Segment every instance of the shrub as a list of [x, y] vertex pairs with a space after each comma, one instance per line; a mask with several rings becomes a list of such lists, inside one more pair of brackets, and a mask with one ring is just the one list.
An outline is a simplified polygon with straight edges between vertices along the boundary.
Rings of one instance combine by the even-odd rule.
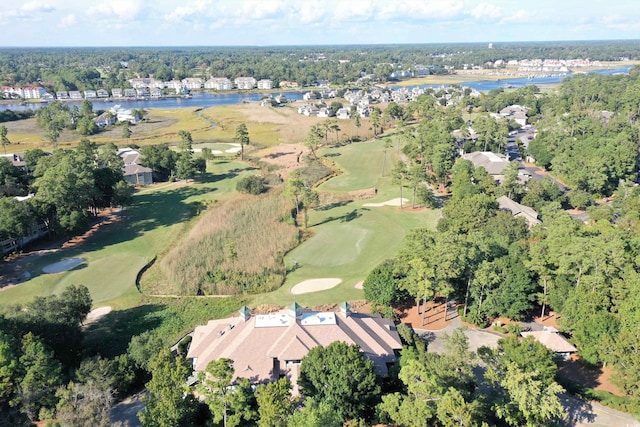
[[589, 193], [583, 190], [572, 190], [568, 195], [569, 202], [574, 208], [579, 209], [584, 209], [589, 206], [591, 206], [593, 202], [593, 198]]
[[262, 193], [266, 190], [266, 186], [265, 179], [260, 176], [252, 175], [253, 176], [248, 176], [239, 180], [236, 187], [237, 191], [254, 195], [258, 195]]
[[507, 332], [512, 335], [519, 336], [522, 331], [522, 327], [519, 323], [511, 322], [506, 325]]

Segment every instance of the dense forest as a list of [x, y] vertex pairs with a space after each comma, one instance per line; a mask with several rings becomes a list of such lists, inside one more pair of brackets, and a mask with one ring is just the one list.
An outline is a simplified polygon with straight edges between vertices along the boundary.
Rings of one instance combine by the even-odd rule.
[[486, 44], [373, 45], [253, 48], [249, 47], [119, 48], [25, 48], [0, 49], [0, 83], [11, 85], [40, 84], [53, 91], [66, 90], [108, 89], [127, 87], [127, 80], [136, 77], [152, 77], [165, 81], [193, 76], [234, 78], [240, 76], [252, 76], [258, 79], [271, 79], [275, 81], [294, 81], [305, 87], [318, 80], [327, 80], [334, 84], [343, 85], [367, 74], [385, 77], [395, 69], [413, 70], [418, 65], [430, 68], [433, 73], [446, 73], [449, 68], [462, 68], [463, 64], [483, 65], [488, 62], [541, 58], [560, 59], [588, 58], [592, 60], [615, 61], [624, 58], [633, 59], [640, 56], [640, 48], [633, 41], [602, 41], [597, 42], [495, 43], [490, 50]]

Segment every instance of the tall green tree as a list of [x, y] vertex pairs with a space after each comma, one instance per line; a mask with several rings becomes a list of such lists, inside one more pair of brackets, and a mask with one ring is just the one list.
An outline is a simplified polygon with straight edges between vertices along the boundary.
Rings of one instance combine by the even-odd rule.
[[60, 364], [53, 356], [53, 352], [40, 341], [37, 336], [29, 332], [22, 338], [22, 354], [20, 358], [20, 368], [22, 372], [18, 390], [20, 404], [31, 421], [38, 420], [42, 410], [54, 411], [57, 401], [55, 394], [57, 387], [62, 384], [62, 368]]
[[352, 419], [367, 415], [368, 408], [372, 406], [380, 390], [374, 370], [373, 362], [367, 359], [356, 345], [351, 346], [343, 342], [336, 341], [325, 347], [319, 346], [312, 348], [302, 361], [298, 383], [302, 396], [313, 397], [320, 402], [325, 402], [345, 420]]
[[214, 422], [218, 423], [222, 421], [224, 427], [234, 427], [240, 425], [243, 420], [247, 421], [253, 419], [255, 414], [251, 407], [251, 400], [252, 396], [249, 383], [247, 379], [238, 379], [237, 385], [232, 383], [234, 373], [233, 360], [226, 358], [216, 360], [212, 360], [208, 365], [204, 373], [201, 374], [200, 379], [201, 383], [198, 390], [200, 394], [204, 396], [205, 400], [213, 415]]
[[174, 358], [169, 349], [162, 349], [150, 364], [150, 370], [153, 376], [146, 386], [148, 393], [143, 400], [146, 408], [138, 414], [141, 424], [146, 427], [164, 427], [187, 426], [191, 425], [193, 418], [195, 406], [195, 402], [191, 394], [186, 389], [186, 380], [191, 371], [188, 363], [180, 356]]
[[289, 379], [285, 377], [270, 383], [259, 385], [256, 389], [255, 394], [258, 407], [259, 418], [258, 423], [259, 427], [287, 427], [287, 418], [292, 414], [294, 402], [291, 392], [291, 384]]
[[5, 125], [0, 125], [0, 143], [2, 144], [5, 155], [6, 153], [6, 146], [10, 144], [11, 143], [7, 136], [8, 131]]
[[19, 364], [19, 357], [17, 348], [14, 338], [0, 330], [0, 408], [5, 405], [8, 405], [9, 401], [14, 398], [15, 390], [15, 383], [18, 372]]
[[402, 210], [403, 204], [403, 189], [405, 181], [409, 177], [409, 172], [406, 165], [404, 161], [399, 160], [396, 164], [392, 171], [392, 184], [400, 185], [400, 207]]
[[240, 123], [236, 128], [234, 140], [241, 145], [241, 160], [244, 160], [244, 147], [250, 143], [250, 139], [249, 134], [247, 127], [245, 123]]

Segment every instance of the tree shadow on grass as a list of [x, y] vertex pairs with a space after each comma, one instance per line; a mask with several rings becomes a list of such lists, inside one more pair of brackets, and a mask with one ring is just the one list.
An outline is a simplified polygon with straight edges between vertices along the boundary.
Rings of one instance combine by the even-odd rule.
[[160, 326], [161, 320], [156, 314], [164, 309], [164, 306], [159, 304], [148, 304], [124, 310], [112, 311], [85, 329], [85, 338], [83, 342], [83, 351], [85, 356], [92, 356], [98, 354], [107, 358], [112, 358], [127, 351], [127, 348], [132, 337]]
[[313, 225], [316, 226], [320, 225], [334, 221], [346, 222], [350, 222], [362, 216], [362, 213], [359, 212], [357, 208], [351, 211], [344, 214], [340, 216], [334, 217], [335, 216], [330, 216], [319, 222]]
[[136, 195], [134, 204], [118, 213], [121, 218], [102, 228], [93, 236], [81, 244], [73, 248], [66, 249], [64, 253], [66, 257], [90, 251], [95, 251], [130, 240], [140, 236], [149, 231], [162, 227], [168, 227], [187, 220], [196, 215], [203, 209], [203, 204], [198, 201], [184, 202], [188, 198], [202, 195], [217, 190], [212, 187], [204, 187], [186, 186], [165, 191], [161, 191]]
[[325, 211], [340, 207], [345, 206], [348, 204], [354, 202], [351, 200], [347, 200], [345, 201], [341, 201], [328, 204], [316, 207], [315, 210], [318, 211]]

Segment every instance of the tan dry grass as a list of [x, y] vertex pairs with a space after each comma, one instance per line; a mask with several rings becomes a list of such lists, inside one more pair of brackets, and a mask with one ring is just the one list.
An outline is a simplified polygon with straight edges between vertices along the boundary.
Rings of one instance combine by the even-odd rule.
[[[205, 282], [208, 273], [214, 270], [235, 271], [254, 273], [281, 266], [282, 256], [297, 243], [297, 228], [279, 220], [291, 210], [291, 204], [277, 189], [260, 197], [244, 195], [220, 205], [208, 209], [195, 224], [188, 236], [164, 256], [160, 263], [161, 270], [176, 284], [192, 289]], [[235, 258], [230, 255], [230, 243], [237, 254]]]

